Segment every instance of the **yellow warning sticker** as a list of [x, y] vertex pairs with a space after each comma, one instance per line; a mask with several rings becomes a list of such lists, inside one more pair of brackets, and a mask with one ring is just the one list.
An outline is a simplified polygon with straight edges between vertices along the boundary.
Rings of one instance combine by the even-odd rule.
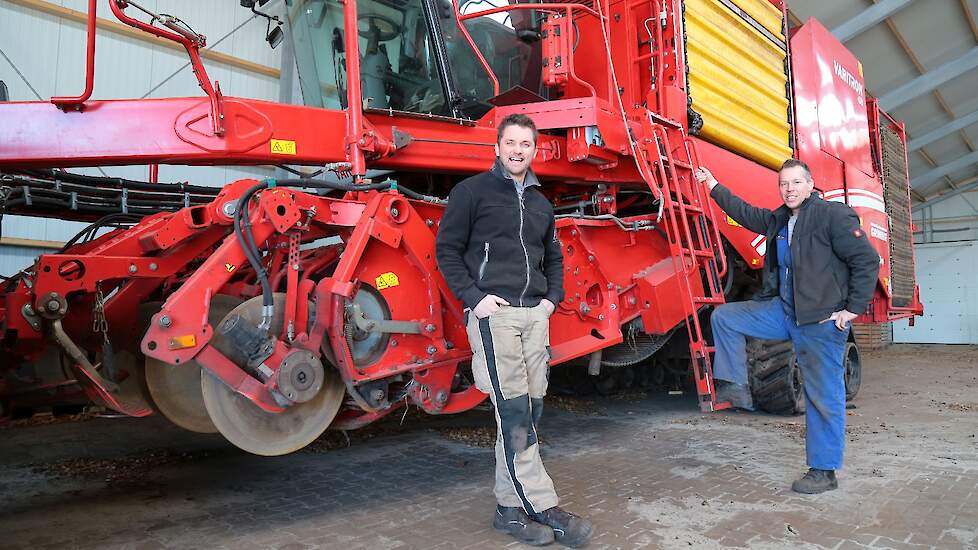
[[382, 274], [375, 279], [376, 284], [376, 288], [380, 290], [386, 289], [392, 287], [399, 286], [399, 280], [396, 274], [392, 272], [387, 272]]
[[760, 261], [758, 258], [754, 258], [752, 259], [751, 260], [751, 264], [754, 265], [759, 265]]
[[229, 273], [233, 272], [236, 268], [235, 264], [227, 263], [224, 265], [228, 273]]
[[727, 216], [727, 223], [732, 226], [738, 227], [742, 227], [742, 225], [737, 222], [732, 218], [729, 216]]
[[272, 139], [270, 144], [272, 154], [291, 155], [297, 155], [296, 141]]

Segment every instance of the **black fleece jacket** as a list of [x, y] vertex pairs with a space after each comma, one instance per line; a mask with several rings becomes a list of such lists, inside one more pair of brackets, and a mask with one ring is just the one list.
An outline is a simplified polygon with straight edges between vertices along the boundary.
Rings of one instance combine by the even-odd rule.
[[498, 161], [491, 170], [471, 177], [454, 186], [450, 194], [448, 205], [440, 221], [436, 243], [436, 257], [442, 274], [451, 290], [467, 308], [473, 308], [488, 294], [498, 295], [514, 306], [535, 307], [544, 297], [556, 305], [563, 300], [563, 260], [560, 243], [556, 240], [553, 204], [538, 190], [539, 184], [531, 171], [527, 173], [522, 197]]
[[[845, 310], [858, 314], [865, 312], [873, 295], [880, 267], [880, 258], [860, 226], [858, 217], [852, 209], [845, 204], [826, 201], [812, 194], [801, 206], [792, 234], [790, 246], [793, 269], [795, 313], [797, 323], [801, 325], [823, 321], [836, 311]], [[717, 184], [711, 192], [711, 196], [730, 217], [751, 231], [765, 236], [768, 242], [762, 271], [763, 287], [754, 299], [769, 299], [779, 295], [779, 283], [777, 253], [775, 242], [778, 233], [787, 223], [792, 211], [785, 205], [773, 210], [751, 206], [722, 185]]]

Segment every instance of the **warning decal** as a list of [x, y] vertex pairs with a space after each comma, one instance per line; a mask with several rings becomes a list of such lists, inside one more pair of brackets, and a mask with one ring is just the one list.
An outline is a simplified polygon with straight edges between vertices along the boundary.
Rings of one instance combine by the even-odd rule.
[[386, 272], [377, 277], [375, 281], [377, 290], [381, 290], [392, 287], [399, 286], [399, 281], [397, 275], [392, 272]]
[[272, 139], [270, 143], [270, 150], [272, 154], [291, 155], [296, 155], [296, 141]]

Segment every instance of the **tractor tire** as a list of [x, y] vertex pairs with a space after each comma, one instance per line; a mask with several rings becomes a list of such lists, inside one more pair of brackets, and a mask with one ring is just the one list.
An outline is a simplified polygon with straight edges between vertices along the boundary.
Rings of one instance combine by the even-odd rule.
[[845, 370], [845, 378], [846, 402], [851, 401], [857, 395], [861, 385], [861, 363], [858, 348], [855, 342], [850, 341], [846, 343], [844, 358], [843, 362]]
[[755, 407], [769, 413], [785, 415], [797, 415], [803, 413], [805, 409], [803, 381], [790, 341], [768, 341], [748, 338], [748, 368], [750, 384]]

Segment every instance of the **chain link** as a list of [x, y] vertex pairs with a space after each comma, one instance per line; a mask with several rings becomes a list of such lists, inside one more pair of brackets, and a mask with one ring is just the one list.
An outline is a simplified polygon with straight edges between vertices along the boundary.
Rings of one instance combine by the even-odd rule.
[[108, 343], [109, 341], [107, 320], [105, 316], [104, 309], [105, 298], [98, 282], [96, 284], [96, 289], [93, 307], [93, 324], [92, 329], [94, 333], [102, 333], [104, 342]]

